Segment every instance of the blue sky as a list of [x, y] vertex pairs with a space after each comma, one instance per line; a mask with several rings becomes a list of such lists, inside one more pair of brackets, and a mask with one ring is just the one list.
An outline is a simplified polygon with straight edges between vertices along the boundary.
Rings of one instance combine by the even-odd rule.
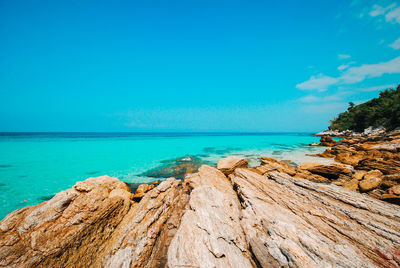
[[360, 103], [378, 95], [380, 89], [400, 84], [400, 3], [393, 1], [343, 1], [196, 1], [26, 1], [0, 0], [0, 131], [318, 131], [326, 128], [330, 119], [347, 108], [349, 101]]

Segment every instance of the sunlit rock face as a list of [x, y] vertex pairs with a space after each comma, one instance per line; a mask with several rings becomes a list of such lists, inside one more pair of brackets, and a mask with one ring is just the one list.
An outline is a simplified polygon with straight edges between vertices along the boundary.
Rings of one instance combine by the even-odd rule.
[[[358, 192], [361, 182], [368, 179], [380, 178], [380, 186], [388, 181], [398, 181], [396, 176], [377, 171], [356, 171], [345, 165], [296, 167], [270, 158], [262, 158], [260, 167], [246, 168], [247, 164], [225, 160], [229, 165], [219, 165], [220, 169], [204, 165], [195, 173], [187, 174], [183, 181], [171, 177], [156, 185], [141, 185], [133, 194], [127, 185], [117, 179], [106, 176], [88, 179], [36, 206], [23, 208], [8, 215], [0, 224], [0, 267], [210, 267], [396, 267], [400, 265], [400, 211], [398, 206]], [[389, 186], [388, 195], [397, 196], [400, 192], [396, 184]], [[343, 185], [333, 183], [343, 179]], [[327, 177], [323, 177], [328, 172], [333, 173]]]

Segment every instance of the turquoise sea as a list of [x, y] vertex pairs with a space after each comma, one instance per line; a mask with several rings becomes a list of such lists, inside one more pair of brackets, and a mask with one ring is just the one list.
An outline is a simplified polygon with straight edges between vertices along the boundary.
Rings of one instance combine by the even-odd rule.
[[56, 193], [71, 187], [77, 182], [89, 177], [104, 175], [114, 176], [128, 183], [140, 183], [154, 181], [157, 177], [149, 177], [145, 175], [147, 171], [175, 163], [177, 158], [193, 159], [197, 162], [215, 164], [220, 158], [230, 155], [242, 155], [250, 159], [251, 165], [256, 165], [258, 156], [270, 156], [282, 160], [289, 160], [294, 163], [298, 164], [302, 162], [320, 161], [320, 158], [310, 157], [305, 154], [322, 152], [325, 148], [308, 146], [309, 143], [318, 141], [318, 137], [314, 137], [309, 133], [134, 133], [0, 133], [0, 219], [16, 209], [29, 205], [35, 205], [49, 199]]

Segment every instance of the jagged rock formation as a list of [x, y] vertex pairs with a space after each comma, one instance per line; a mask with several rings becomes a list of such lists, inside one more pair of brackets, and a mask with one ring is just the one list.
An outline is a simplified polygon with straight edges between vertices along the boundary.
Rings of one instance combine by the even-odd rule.
[[188, 200], [188, 187], [180, 181], [171, 178], [163, 182], [154, 189], [148, 192], [138, 204], [130, 199], [132, 195], [125, 184], [117, 179], [104, 176], [105, 177], [91, 178], [77, 184], [71, 189], [58, 193], [55, 197], [48, 201], [33, 207], [27, 207], [16, 211], [7, 216], [0, 224], [0, 267], [127, 267], [155, 267], [165, 264], [167, 260], [166, 255], [169, 243], [173, 236], [179, 223], [184, 208]]
[[[400, 214], [399, 207], [332, 184], [318, 183], [302, 178], [295, 178], [279, 170], [279, 161], [261, 171], [253, 168], [237, 168], [228, 177], [216, 168], [203, 165], [197, 173], [188, 175], [183, 182], [170, 177], [155, 187], [141, 187], [142, 198], [135, 197], [124, 183], [115, 178], [105, 177], [91, 178], [77, 184], [71, 189], [59, 193], [52, 199], [39, 205], [18, 210], [8, 215], [0, 224], [0, 267], [224, 267], [400, 267]], [[307, 174], [302, 171], [282, 166], [295, 173]], [[264, 158], [263, 162], [268, 164], [269, 160]]]
[[[346, 186], [347, 188], [357, 191], [366, 192], [372, 196], [394, 203], [400, 204], [400, 195], [393, 192], [392, 187], [399, 185], [400, 179], [400, 165], [400, 131], [393, 131], [386, 134], [363, 137], [352, 137], [346, 138], [334, 144], [332, 148], [328, 149], [323, 153], [318, 156], [325, 157], [333, 157], [336, 161], [345, 164], [350, 165], [355, 169], [354, 174], [346, 177], [342, 177], [342, 181], [336, 184]], [[359, 181], [357, 185], [356, 180]]]

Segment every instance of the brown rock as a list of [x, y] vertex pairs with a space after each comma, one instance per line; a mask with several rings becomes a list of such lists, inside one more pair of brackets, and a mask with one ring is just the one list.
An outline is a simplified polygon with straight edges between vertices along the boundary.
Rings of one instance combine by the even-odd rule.
[[366, 157], [362, 154], [356, 154], [349, 152], [346, 152], [342, 153], [336, 154], [335, 158], [334, 156], [335, 161], [345, 164], [356, 166], [359, 162], [365, 158]]
[[338, 179], [339, 175], [343, 174], [344, 175], [351, 176], [352, 172], [352, 171], [351, 167], [341, 164], [334, 163], [329, 165], [325, 165], [317, 163], [304, 163], [297, 167], [300, 169], [306, 170], [314, 174], [320, 175], [325, 177], [331, 180], [335, 180]]
[[375, 177], [369, 177], [371, 178], [361, 180], [359, 183], [359, 187], [361, 191], [366, 192], [370, 191], [376, 188], [381, 184], [382, 180], [381, 178]]
[[331, 181], [327, 178], [316, 174], [312, 174], [312, 173], [306, 170], [304, 170], [298, 169], [296, 175], [295, 173], [294, 178], [303, 179], [305, 179], [317, 182], [329, 182]]
[[363, 177], [363, 179], [378, 178], [382, 177], [383, 173], [378, 170], [370, 170], [372, 171], [368, 171]]
[[[203, 267], [396, 267], [400, 262], [400, 214], [397, 206], [386, 202], [398, 202], [400, 198], [394, 194], [383, 194], [383, 189], [374, 189], [373, 193], [385, 202], [330, 184], [315, 183], [308, 180], [295, 179], [284, 173], [270, 172], [266, 175], [260, 175], [246, 168], [237, 168], [228, 178], [217, 169], [202, 165], [197, 173], [187, 175], [184, 182], [170, 177], [151, 190], [144, 186], [139, 192], [146, 192], [140, 202], [134, 202], [125, 183], [106, 176], [94, 178], [78, 183], [71, 189], [61, 192], [51, 199], [36, 206], [23, 208], [8, 215], [0, 224], [0, 267]], [[346, 174], [340, 174], [339, 179], [348, 179]], [[302, 174], [317, 175], [304, 170]], [[354, 178], [347, 183], [358, 181]]]
[[328, 136], [322, 136], [320, 139], [320, 145], [322, 146], [326, 146], [330, 147], [334, 145], [335, 145], [336, 141], [331, 138], [333, 137], [326, 135]]
[[400, 196], [398, 195], [388, 194], [384, 194], [380, 196], [380, 199], [385, 201], [391, 203], [395, 204], [400, 205]]
[[241, 157], [235, 156], [229, 156], [218, 161], [217, 168], [226, 175], [228, 175], [232, 173], [236, 168], [243, 167], [247, 167], [248, 163], [247, 159]]
[[343, 188], [354, 191], [357, 191], [358, 190], [359, 180], [356, 178], [351, 179], [350, 181], [346, 182], [343, 184]]
[[296, 173], [296, 168], [293, 166], [282, 161], [278, 161], [272, 158], [265, 157], [261, 157], [261, 166], [256, 167], [256, 168], [261, 174], [265, 174], [269, 172], [276, 171], [287, 173], [291, 175], [295, 175]]
[[368, 172], [363, 170], [362, 170], [359, 170], [355, 171], [355, 172], [352, 177], [357, 180], [359, 181], [363, 179], [364, 175]]
[[245, 235], [240, 225], [240, 203], [234, 190], [229, 180], [221, 172], [214, 168], [207, 166], [201, 166], [198, 172], [187, 179], [194, 188], [190, 197], [189, 206], [185, 213], [175, 236], [172, 241], [168, 251], [168, 267], [254, 267], [255, 265], [252, 260], [248, 245], [246, 242]]
[[391, 187], [389, 190], [389, 194], [398, 195], [400, 195], [400, 185], [398, 185]]
[[400, 239], [400, 225], [398, 207], [360, 194], [356, 192], [346, 190], [331, 184], [320, 184], [305, 180], [294, 180], [286, 174], [274, 172], [269, 173], [271, 179], [265, 181], [265, 177], [244, 169], [237, 169], [231, 179], [242, 205], [242, 225], [255, 257], [262, 267], [356, 267], [381, 266], [387, 259], [376, 253], [376, 246], [388, 256], [393, 256], [397, 244]]
[[400, 174], [393, 174], [391, 175], [385, 175], [381, 178], [384, 180], [399, 181], [400, 181]]
[[398, 182], [390, 180], [386, 180], [382, 179], [382, 181], [381, 186], [385, 188], [389, 188], [394, 186], [398, 184], [396, 183]]
[[155, 188], [155, 185], [153, 184], [140, 184], [135, 193], [132, 197], [134, 200], [139, 201], [145, 194], [146, 193], [151, 190]]
[[343, 185], [351, 180], [351, 177], [346, 175], [340, 174], [338, 178], [334, 181], [332, 181], [332, 184], [340, 186], [344, 186]]
[[384, 175], [399, 174], [400, 172], [400, 161], [392, 160], [369, 159], [365, 159], [361, 161], [360, 161], [356, 167], [358, 169], [369, 170], [376, 169], [381, 171]]
[[166, 250], [180, 220], [180, 215], [187, 202], [187, 191], [180, 181], [170, 179], [162, 183], [146, 195], [139, 204], [129, 199], [131, 194], [127, 185], [117, 179], [106, 176], [96, 178], [90, 178], [82, 182], [77, 183], [73, 188], [59, 193], [50, 200], [36, 206], [23, 208], [10, 214], [0, 222], [0, 267], [82, 267], [129, 266], [133, 267], [156, 266], [166, 262]]

